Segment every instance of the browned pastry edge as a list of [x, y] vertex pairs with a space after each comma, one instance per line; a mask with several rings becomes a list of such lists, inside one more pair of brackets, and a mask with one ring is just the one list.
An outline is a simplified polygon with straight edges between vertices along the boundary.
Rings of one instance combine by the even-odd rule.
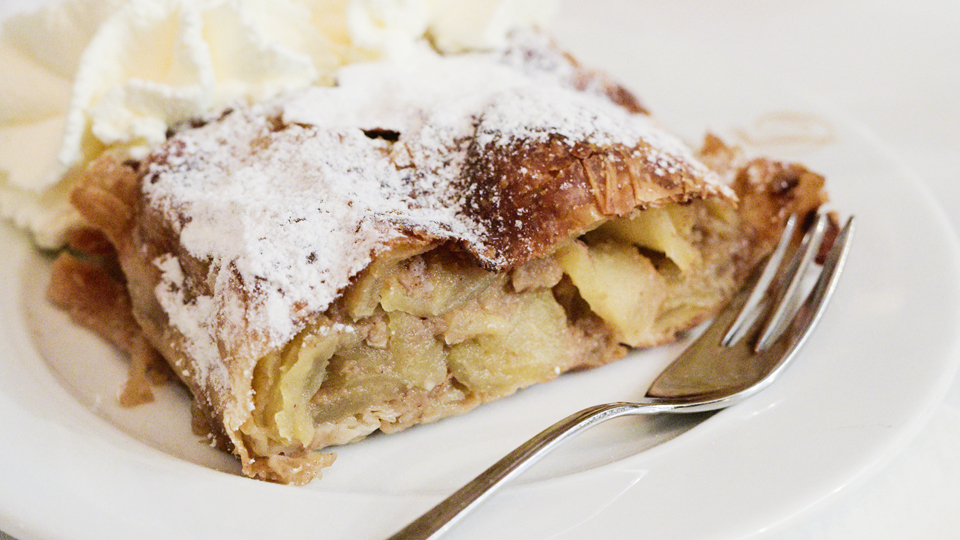
[[[169, 366], [150, 343], [133, 316], [130, 297], [123, 282], [112, 269], [116, 265], [115, 254], [103, 254], [104, 260], [94, 260], [81, 258], [69, 252], [62, 252], [54, 261], [51, 267], [51, 277], [47, 290], [47, 298], [56, 305], [68, 312], [72, 320], [108, 341], [131, 357], [127, 380], [117, 397], [122, 406], [134, 406], [153, 401], [154, 397], [150, 386], [163, 384], [172, 378]], [[86, 238], [94, 238], [97, 231], [79, 229], [74, 233]], [[96, 247], [91, 244], [85, 244], [81, 247]]]
[[468, 204], [465, 211], [475, 220], [487, 225], [484, 246], [495, 258], [505, 262], [491, 268], [498, 270], [513, 269], [553, 251], [559, 242], [588, 230], [606, 218], [627, 216], [635, 211], [672, 202], [684, 202], [718, 193], [716, 189], [686, 170], [678, 170], [671, 174], [661, 170], [651, 161], [643, 158], [654, 150], [642, 140], [635, 149], [617, 145], [605, 147], [579, 142], [573, 145], [552, 136], [546, 143], [536, 145], [521, 141], [507, 146], [492, 144], [470, 153], [466, 175], [471, 180], [466, 188]]

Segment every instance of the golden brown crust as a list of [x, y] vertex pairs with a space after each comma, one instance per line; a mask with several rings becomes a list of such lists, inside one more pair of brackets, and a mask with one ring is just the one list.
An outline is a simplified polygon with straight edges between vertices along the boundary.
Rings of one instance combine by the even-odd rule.
[[336, 458], [335, 454], [310, 451], [305, 451], [299, 454], [289, 455], [278, 454], [263, 458], [256, 458], [245, 466], [245, 473], [253, 477], [272, 482], [296, 485], [304, 485], [319, 477], [322, 469], [332, 465]]
[[47, 291], [47, 297], [55, 304], [68, 311], [73, 319], [79, 324], [89, 328], [122, 350], [129, 353], [140, 330], [132, 316], [130, 300], [123, 283], [105, 271], [103, 267], [95, 263], [82, 260], [71, 254], [63, 252], [55, 260], [51, 268], [52, 275]]
[[764, 246], [774, 246], [787, 219], [792, 214], [806, 216], [827, 202], [828, 198], [825, 189], [825, 178], [800, 164], [783, 162], [761, 157], [747, 159], [739, 148], [728, 145], [712, 134], [707, 134], [698, 156], [704, 162], [729, 182], [739, 198], [739, 212], [747, 228], [747, 236], [751, 241]]
[[501, 264], [494, 266], [499, 270], [513, 269], [553, 251], [560, 242], [587, 231], [606, 218], [627, 216], [638, 209], [701, 198], [717, 193], [717, 189], [689, 170], [679, 169], [670, 172], [660, 169], [647, 157], [656, 150], [642, 140], [635, 149], [617, 145], [603, 147], [585, 143], [569, 144], [554, 137], [543, 144], [517, 143], [510, 146], [489, 145], [474, 153], [474, 159], [468, 166], [468, 213], [473, 219], [486, 225], [487, 234], [483, 245]]
[[[64, 251], [55, 260], [51, 269], [51, 278], [47, 291], [48, 299], [69, 313], [73, 321], [99, 335], [130, 356], [131, 362], [128, 371], [128, 379], [120, 393], [119, 400], [122, 406], [133, 406], [152, 401], [154, 397], [150, 386], [163, 384], [171, 378], [169, 368], [164, 360], [151, 345], [133, 316], [131, 301], [124, 282], [109, 270], [113, 265], [108, 257], [106, 263], [96, 260], [85, 260]], [[72, 245], [102, 249], [103, 245], [96, 241], [97, 234], [92, 232], [75, 232], [72, 237], [85, 240]], [[111, 253], [98, 253], [109, 257]]]
[[130, 229], [135, 214], [136, 202], [139, 194], [138, 175], [132, 164], [119, 162], [110, 156], [92, 162], [70, 195], [70, 201], [93, 226], [106, 235], [117, 250], [125, 249], [126, 234]]

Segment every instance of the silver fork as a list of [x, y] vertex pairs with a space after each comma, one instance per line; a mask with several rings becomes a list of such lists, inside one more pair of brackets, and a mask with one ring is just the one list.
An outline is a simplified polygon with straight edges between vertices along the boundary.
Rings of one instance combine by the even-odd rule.
[[776, 248], [762, 267], [755, 270], [747, 282], [696, 341], [659, 375], [641, 401], [619, 402], [596, 405], [573, 414], [543, 431], [510, 453], [466, 485], [394, 535], [388, 540], [427, 540], [436, 538], [505, 483], [521, 474], [546, 454], [585, 430], [611, 419], [628, 415], [701, 412], [722, 409], [739, 402], [767, 387], [786, 367], [818, 321], [834, 289], [848, 253], [855, 223], [851, 216], [835, 239], [812, 287], [804, 278], [811, 269], [824, 241], [829, 218], [818, 213], [795, 250], [792, 245], [798, 223], [796, 216], [791, 216]]

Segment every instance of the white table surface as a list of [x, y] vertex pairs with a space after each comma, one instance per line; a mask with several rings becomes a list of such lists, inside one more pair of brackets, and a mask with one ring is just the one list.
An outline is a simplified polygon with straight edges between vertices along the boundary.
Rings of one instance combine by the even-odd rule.
[[[726, 0], [678, 0], [671, 2], [640, 0], [650, 5], [645, 26], [672, 28], [689, 36], [689, 46], [702, 48], [709, 61], [728, 62], [731, 69], [761, 70], [782, 84], [793, 85], [869, 128], [929, 187], [948, 215], [955, 231], [960, 231], [960, 1], [954, 0]], [[960, 538], [960, 380], [956, 382], [911, 444], [868, 477], [854, 480], [823, 502], [802, 512], [787, 523], [751, 537], [762, 540]], [[0, 15], [14, 11], [16, 0], [0, 1]], [[0, 540], [12, 540], [1, 531]]]

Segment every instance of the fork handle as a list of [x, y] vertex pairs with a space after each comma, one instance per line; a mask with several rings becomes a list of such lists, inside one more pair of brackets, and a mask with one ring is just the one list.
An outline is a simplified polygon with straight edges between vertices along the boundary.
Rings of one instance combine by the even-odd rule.
[[521, 474], [541, 458], [568, 440], [588, 429], [607, 420], [625, 415], [662, 412], [672, 407], [657, 403], [629, 403], [619, 402], [594, 406], [577, 412], [554, 424], [514, 450], [464, 486], [388, 539], [393, 540], [431, 540], [438, 537], [458, 520], [509, 481]]

